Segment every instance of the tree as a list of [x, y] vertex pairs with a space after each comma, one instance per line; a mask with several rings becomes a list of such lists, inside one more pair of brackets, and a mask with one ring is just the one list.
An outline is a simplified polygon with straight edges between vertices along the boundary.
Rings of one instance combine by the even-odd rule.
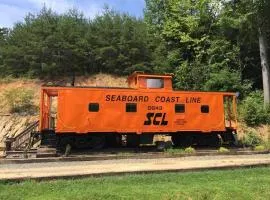
[[269, 30], [269, 22], [270, 16], [269, 12], [270, 8], [270, 2], [267, 0], [255, 0], [254, 3], [256, 8], [257, 14], [259, 41], [260, 52], [262, 71], [263, 82], [264, 96], [264, 102], [265, 108], [267, 107], [270, 102], [270, 69], [268, 57], [269, 57], [268, 50], [268, 45], [266, 32]]
[[[270, 24], [269, 22], [270, 16], [269, 12], [270, 8], [270, 2], [267, 0], [247, 0], [243, 1], [236, 1], [235, 4], [236, 8], [236, 12], [240, 13], [242, 17], [240, 18], [241, 24], [240, 30], [243, 34], [242, 33], [243, 38], [248, 38], [248, 40], [243, 40], [242, 43], [243, 45], [245, 42], [245, 50], [247, 53], [248, 49], [255, 49], [252, 53], [254, 55], [249, 55], [246, 57], [250, 57], [246, 60], [250, 60], [249, 58], [255, 58], [256, 62], [252, 65], [251, 72], [253, 77], [256, 77], [255, 73], [256, 67], [260, 61], [261, 69], [261, 75], [257, 75], [257, 77], [262, 77], [262, 82], [264, 93], [264, 102], [265, 108], [269, 104], [270, 98], [270, 77], [269, 58], [268, 47], [269, 49], [269, 44], [267, 36], [269, 32], [270, 28]], [[250, 44], [249, 48], [247, 48], [247, 44]], [[250, 48], [251, 44], [253, 48]]]
[[[238, 25], [234, 23], [226, 23], [232, 18], [228, 16], [225, 8], [226, 2], [213, 0], [201, 0], [197, 1], [191, 0], [173, 0], [169, 1], [155, 0], [146, 0], [145, 16], [150, 32], [158, 40], [162, 42], [167, 52], [165, 56], [170, 67], [165, 68], [159, 67], [164, 70], [170, 69], [176, 74], [176, 82], [175, 86], [180, 89], [193, 90], [203, 90], [208, 89], [223, 90], [225, 87], [204, 87], [209, 82], [219, 81], [214, 76], [221, 71], [227, 71], [224, 74], [230, 73], [235, 78], [231, 79], [230, 85], [233, 84], [239, 85], [242, 81], [241, 72], [241, 68], [239, 56], [240, 52], [235, 35], [233, 31], [238, 28], [234, 27]], [[216, 86], [221, 86], [217, 82]]]
[[0, 28], [0, 75], [2, 70], [3, 70], [3, 54], [4, 48], [6, 44], [6, 41], [8, 36], [8, 32], [9, 32], [8, 28]]

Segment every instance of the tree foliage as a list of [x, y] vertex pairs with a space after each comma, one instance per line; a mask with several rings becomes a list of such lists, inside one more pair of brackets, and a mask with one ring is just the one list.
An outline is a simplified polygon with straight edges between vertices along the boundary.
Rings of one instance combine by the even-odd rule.
[[[237, 36], [239, 24], [237, 16], [230, 16], [229, 9], [233, 9], [226, 2], [210, 0], [201, 0], [197, 1], [189, 0], [174, 0], [170, 1], [152, 0], [146, 0], [146, 18], [151, 32], [164, 40], [166, 44], [167, 55], [167, 59], [170, 65], [176, 73], [177, 82], [176, 86], [181, 89], [206, 90], [225, 90], [229, 89], [233, 91], [239, 90], [243, 90], [242, 67], [240, 58], [240, 50]], [[244, 84], [245, 89], [251, 84]], [[220, 80], [224, 80], [221, 84]]]
[[[148, 36], [145, 24], [143, 20], [132, 17], [126, 14], [121, 14], [111, 10], [105, 9], [103, 14], [91, 20], [86, 19], [84, 15], [75, 10], [71, 10], [64, 14], [60, 15], [45, 7], [36, 15], [30, 14], [26, 16], [24, 22], [16, 24], [5, 39], [6, 44], [1, 45], [1, 55], [3, 59], [1, 66], [2, 75], [12, 75], [16, 77], [23, 76], [37, 77], [52, 76], [59, 76], [77, 74], [88, 74], [100, 72], [104, 72], [118, 74], [126, 74], [133, 70], [145, 68], [151, 72], [150, 53], [147, 44]], [[3, 43], [3, 35], [0, 30], [0, 43]]]

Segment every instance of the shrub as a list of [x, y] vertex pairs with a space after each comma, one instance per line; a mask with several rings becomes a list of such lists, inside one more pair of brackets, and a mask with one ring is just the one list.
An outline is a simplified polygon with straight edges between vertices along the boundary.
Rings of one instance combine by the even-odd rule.
[[266, 147], [263, 145], [257, 145], [259, 146], [255, 146], [254, 150], [257, 151], [262, 151], [266, 150]]
[[33, 104], [34, 93], [32, 90], [23, 88], [12, 88], [14, 89], [9, 89], [5, 91], [4, 90], [3, 97], [5, 104], [9, 107], [9, 111], [12, 113], [23, 113], [32, 114], [36, 112], [37, 111], [37, 107]]
[[250, 126], [256, 126], [262, 124], [268, 124], [270, 120], [270, 112], [269, 105], [265, 110], [264, 107], [263, 95], [261, 91], [255, 91], [257, 92], [253, 92], [243, 100], [239, 107], [240, 109], [240, 116], [245, 123]]
[[229, 149], [228, 149], [224, 147], [220, 147], [218, 150], [218, 153], [229, 153], [230, 152]]
[[184, 152], [190, 154], [195, 153], [196, 152], [194, 148], [190, 147], [186, 147], [188, 148], [185, 148]]
[[248, 133], [244, 135], [242, 142], [244, 146], [247, 146], [254, 147], [261, 144], [263, 142], [261, 137], [254, 131], [248, 131], [250, 132], [246, 132]]

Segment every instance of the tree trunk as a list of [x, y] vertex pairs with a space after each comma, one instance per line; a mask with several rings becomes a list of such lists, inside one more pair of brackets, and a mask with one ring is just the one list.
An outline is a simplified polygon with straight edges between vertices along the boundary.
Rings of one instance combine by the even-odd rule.
[[262, 70], [263, 85], [264, 95], [264, 105], [265, 107], [269, 104], [270, 100], [270, 73], [268, 60], [267, 43], [267, 39], [264, 31], [262, 30], [264, 29], [259, 28], [259, 40], [260, 54]]

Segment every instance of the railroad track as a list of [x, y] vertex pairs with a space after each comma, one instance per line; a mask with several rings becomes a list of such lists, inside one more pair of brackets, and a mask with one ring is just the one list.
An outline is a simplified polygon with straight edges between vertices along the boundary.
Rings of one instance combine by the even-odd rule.
[[85, 161], [106, 160], [129, 159], [144, 159], [167, 158], [173, 158], [193, 156], [208, 156], [231, 155], [243, 155], [266, 154], [270, 154], [270, 151], [254, 151], [249, 148], [229, 148], [229, 152], [218, 152], [218, 150], [213, 148], [199, 148], [193, 153], [187, 153], [183, 151], [161, 152], [157, 151], [154, 147], [142, 147], [140, 148], [121, 148], [107, 149], [100, 151], [95, 150], [90, 150], [78, 151], [74, 150], [69, 156], [60, 156], [53, 153], [52, 154], [48, 153], [43, 155], [43, 157], [37, 157], [37, 150], [35, 149], [26, 152], [24, 151], [20, 151], [8, 152], [7, 157], [3, 159], [0, 159], [0, 164], [26, 163], [31, 163], [54, 162], [77, 161]]

